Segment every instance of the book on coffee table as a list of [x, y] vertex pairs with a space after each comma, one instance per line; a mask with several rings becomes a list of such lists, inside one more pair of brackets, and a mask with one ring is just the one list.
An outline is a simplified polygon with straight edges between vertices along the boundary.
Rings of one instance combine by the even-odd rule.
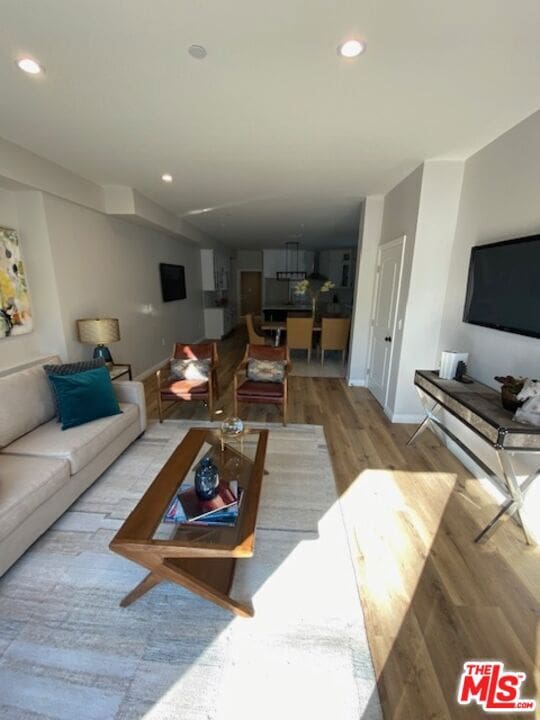
[[179, 492], [172, 501], [164, 517], [164, 522], [175, 523], [191, 523], [196, 521], [200, 524], [208, 522], [216, 514], [229, 509], [234, 510], [220, 517], [216, 516], [215, 520], [229, 524], [234, 517], [235, 511], [238, 516], [238, 501], [237, 497], [238, 485], [236, 481], [228, 483], [220, 483], [215, 497], [209, 500], [201, 500], [197, 495], [193, 485], [182, 485]]

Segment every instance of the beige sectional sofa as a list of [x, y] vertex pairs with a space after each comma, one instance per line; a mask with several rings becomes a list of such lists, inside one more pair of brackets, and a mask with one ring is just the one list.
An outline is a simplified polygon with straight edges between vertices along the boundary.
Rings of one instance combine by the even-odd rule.
[[11, 372], [0, 377], [0, 577], [19, 557], [107, 468], [146, 428], [146, 415], [143, 383], [129, 381], [113, 383], [122, 414], [93, 421], [84, 425], [63, 431], [57, 419], [52, 391], [42, 364], [61, 362], [54, 356], [33, 366]]

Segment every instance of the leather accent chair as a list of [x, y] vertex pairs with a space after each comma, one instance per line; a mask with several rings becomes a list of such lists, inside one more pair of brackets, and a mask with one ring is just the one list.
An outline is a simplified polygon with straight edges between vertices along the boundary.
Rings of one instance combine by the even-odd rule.
[[168, 365], [156, 372], [157, 396], [159, 419], [163, 423], [163, 401], [175, 402], [180, 401], [205, 401], [208, 406], [210, 420], [212, 420], [214, 405], [214, 400], [219, 398], [219, 389], [217, 376], [218, 356], [216, 343], [215, 343], [187, 344], [176, 343], [173, 348], [172, 358], [177, 359], [210, 360], [210, 375], [209, 380], [196, 380], [178, 379], [171, 374], [170, 360]]
[[321, 324], [321, 337], [320, 341], [321, 359], [321, 365], [324, 365], [324, 356], [325, 350], [337, 350], [341, 351], [343, 365], [345, 362], [345, 356], [348, 344], [349, 334], [351, 321], [350, 318], [329, 318], [323, 317]]
[[[273, 347], [248, 344], [242, 361], [235, 372], [233, 392], [234, 406], [234, 414], [238, 416], [238, 403], [274, 404], [282, 408], [283, 425], [287, 425], [288, 387], [287, 375], [291, 368], [289, 352], [286, 346]], [[285, 361], [285, 373], [283, 382], [261, 382], [249, 380], [246, 376], [247, 364], [250, 359]]]
[[288, 315], [286, 324], [287, 342], [288, 350], [299, 349], [306, 349], [308, 362], [311, 360], [311, 351], [313, 340], [313, 317], [296, 317]]

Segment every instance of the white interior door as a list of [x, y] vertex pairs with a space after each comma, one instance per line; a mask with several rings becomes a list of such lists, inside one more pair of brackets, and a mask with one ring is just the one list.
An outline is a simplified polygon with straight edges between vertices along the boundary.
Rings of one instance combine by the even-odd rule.
[[405, 236], [394, 241], [381, 246], [379, 252], [377, 278], [373, 304], [368, 386], [370, 390], [384, 408], [387, 401], [392, 355], [392, 344], [395, 332], [397, 307], [399, 296], [403, 252], [404, 248]]

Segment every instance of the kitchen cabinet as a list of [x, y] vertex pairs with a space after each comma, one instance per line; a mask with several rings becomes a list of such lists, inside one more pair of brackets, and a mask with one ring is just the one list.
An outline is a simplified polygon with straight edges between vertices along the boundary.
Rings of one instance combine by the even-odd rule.
[[272, 279], [276, 279], [276, 273], [287, 270], [287, 254], [285, 249], [270, 249], [263, 251], [263, 270], [264, 278]]
[[228, 334], [235, 326], [235, 312], [233, 307], [229, 306], [204, 308], [205, 337], [209, 340], [219, 340]]
[[319, 271], [335, 284], [336, 288], [349, 288], [353, 287], [354, 283], [356, 263], [356, 250], [353, 248], [350, 249], [332, 250], [324, 250], [320, 252], [319, 261]]
[[230, 259], [227, 253], [218, 250], [210, 249], [201, 249], [201, 258], [202, 288], [204, 291], [227, 290], [230, 284]]
[[276, 279], [276, 272], [293, 271], [297, 270], [308, 274], [313, 270], [314, 252], [307, 250], [299, 250], [297, 258], [295, 252], [290, 252], [287, 258], [287, 249], [269, 249], [263, 251], [263, 268], [264, 278], [272, 279]]

